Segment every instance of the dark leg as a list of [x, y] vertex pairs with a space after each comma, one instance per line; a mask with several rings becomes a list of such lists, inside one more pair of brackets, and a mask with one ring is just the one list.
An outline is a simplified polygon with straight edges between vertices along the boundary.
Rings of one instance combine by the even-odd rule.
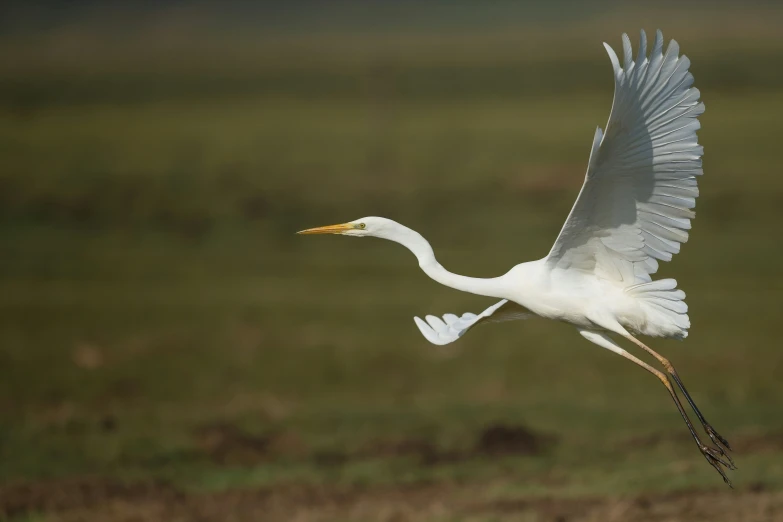
[[733, 461], [729, 455], [723, 450], [724, 446], [727, 450], [732, 450], [727, 440], [720, 435], [707, 421], [696, 405], [684, 386], [676, 370], [670, 361], [653, 350], [637, 339], [632, 336], [627, 336], [630, 340], [653, 356], [661, 363], [680, 389], [710, 438], [720, 452], [731, 464], [731, 468], [736, 469]]
[[665, 385], [675, 403], [691, 434], [705, 458], [721, 475], [725, 483], [733, 488], [733, 485], [720, 465], [722, 465], [729, 469], [737, 469], [729, 457], [729, 463], [720, 458], [726, 456], [722, 449], [717, 445], [717, 449], [707, 446], [702, 443], [695, 430], [672, 386], [666, 377], [661, 374], [660, 378]]
[[710, 465], [718, 471], [727, 485], [733, 487], [721, 465], [729, 469], [735, 469], [733, 465], [723, 459], [724, 453], [718, 446], [718, 449], [707, 446], [702, 442], [681, 403], [670, 381], [665, 374], [619, 347], [609, 336], [603, 333], [589, 330], [579, 330], [585, 338], [626, 358], [645, 369], [657, 377], [667, 389], [698, 447]]
[[673, 366], [671, 366], [667, 369], [677, 385], [683, 393], [687, 401], [695, 413], [702, 424], [705, 430], [715, 445], [720, 449], [721, 443], [727, 450], [733, 450], [727, 440], [714, 430], [701, 413], [695, 403], [690, 396], [687, 391]]

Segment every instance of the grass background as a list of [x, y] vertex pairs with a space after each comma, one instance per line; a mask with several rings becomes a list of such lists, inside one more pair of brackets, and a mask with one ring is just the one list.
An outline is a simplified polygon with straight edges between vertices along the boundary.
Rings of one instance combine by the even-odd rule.
[[[0, 431], [0, 481], [13, 485], [96, 475], [133, 483], [156, 479], [193, 492], [305, 484], [375, 488], [415, 484], [468, 484], [478, 495], [563, 498], [714, 488], [721, 480], [700, 458], [665, 391], [645, 372], [585, 342], [568, 326], [535, 320], [480, 328], [452, 347], [434, 348], [420, 337], [411, 316], [482, 310], [490, 301], [442, 288], [419, 271], [409, 253], [387, 241], [296, 237], [295, 230], [372, 215], [384, 215], [414, 227], [431, 240], [442, 263], [457, 273], [492, 277], [519, 262], [545, 256], [580, 187], [595, 125], [605, 125], [612, 98], [611, 68], [600, 41], [620, 47], [620, 33], [661, 28], [687, 54], [707, 108], [700, 133], [705, 168], [692, 239], [658, 276], [676, 277], [688, 295], [693, 327], [686, 342], [654, 342], [676, 365], [706, 417], [737, 447], [735, 483], [777, 490], [783, 485], [783, 361], [777, 337], [780, 313], [783, 200], [779, 151], [783, 97], [781, 10], [759, 2], [739, 9], [728, 4], [665, 4], [645, 11], [605, 1], [588, 7], [566, 1], [547, 8], [508, 3], [336, 3], [216, 7], [178, 3], [142, 8], [85, 4], [60, 11], [18, 6], [0, 34]], [[482, 445], [482, 437], [498, 426], [542, 435], [533, 451], [517, 446], [497, 452]]]

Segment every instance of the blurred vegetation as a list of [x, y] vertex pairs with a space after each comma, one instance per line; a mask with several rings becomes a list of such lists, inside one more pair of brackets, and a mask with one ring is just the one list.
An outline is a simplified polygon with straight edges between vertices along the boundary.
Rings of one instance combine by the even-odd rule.
[[[659, 275], [676, 277], [688, 294], [693, 327], [688, 341], [652, 344], [672, 358], [706, 416], [738, 448], [736, 482], [779, 487], [783, 482], [782, 353], [778, 348], [776, 322], [780, 316], [783, 191], [779, 155], [783, 98], [781, 10], [768, 6], [646, 10], [596, 8], [568, 18], [507, 7], [496, 20], [462, 18], [450, 25], [436, 16], [446, 9], [441, 3], [415, 25], [318, 24], [314, 13], [302, 27], [211, 26], [206, 11], [180, 8], [124, 24], [120, 14], [26, 32], [7, 31], [0, 43], [0, 291], [0, 481], [92, 474], [133, 479], [159, 477], [199, 489], [302, 481], [359, 484], [491, 480], [520, 494], [602, 494], [712, 486], [721, 481], [699, 456], [664, 390], [646, 373], [584, 342], [567, 326], [534, 321], [481, 327], [450, 349], [435, 349], [419, 336], [412, 315], [483, 310], [488, 300], [438, 287], [419, 271], [408, 252], [384, 241], [294, 237], [295, 230], [372, 215], [384, 215], [416, 228], [431, 240], [442, 263], [457, 272], [487, 277], [547, 253], [580, 187], [594, 126], [605, 125], [612, 98], [611, 68], [600, 41], [620, 47], [620, 33], [660, 27], [688, 55], [707, 110], [702, 120], [705, 169], [692, 240]], [[482, 453], [480, 439], [493, 426], [524, 426], [549, 441], [534, 451]]]

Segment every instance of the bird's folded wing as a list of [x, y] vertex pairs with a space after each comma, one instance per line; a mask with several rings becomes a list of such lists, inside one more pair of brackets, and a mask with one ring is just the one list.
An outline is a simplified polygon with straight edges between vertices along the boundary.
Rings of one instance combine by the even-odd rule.
[[425, 316], [426, 321], [414, 316], [414, 321], [425, 338], [432, 343], [438, 345], [444, 345], [454, 342], [475, 325], [485, 323], [525, 319], [533, 315], [525, 308], [515, 303], [504, 299], [488, 308], [480, 314], [466, 313], [459, 317], [453, 314], [445, 314], [442, 319], [436, 316], [430, 315]]
[[694, 79], [688, 70], [690, 63], [686, 56], [678, 56], [679, 45], [672, 39], [664, 55], [662, 34], [658, 30], [649, 59], [646, 50], [646, 38], [643, 30], [636, 60], [632, 59], [632, 48], [627, 35], [623, 35], [624, 59], [622, 65], [613, 50], [605, 44], [614, 69], [615, 91], [613, 103], [605, 134], [596, 129], [584, 185], [562, 230], [546, 260], [551, 269], [577, 269], [626, 285], [649, 282], [658, 267], [658, 260], [669, 261], [687, 239], [698, 190], [696, 177], [702, 174], [702, 147], [698, 145], [696, 131], [701, 127], [697, 118], [704, 110], [699, 91], [691, 86]]

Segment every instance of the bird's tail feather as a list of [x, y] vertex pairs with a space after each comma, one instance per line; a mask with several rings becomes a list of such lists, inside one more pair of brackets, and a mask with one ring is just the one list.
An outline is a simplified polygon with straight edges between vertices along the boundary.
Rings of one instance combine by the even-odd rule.
[[662, 279], [655, 281], [639, 284], [626, 288], [626, 292], [637, 300], [647, 316], [646, 331], [640, 332], [646, 335], [662, 337], [672, 337], [681, 339], [687, 337], [690, 321], [687, 313], [688, 307], [684, 300], [685, 292], [676, 288], [677, 282], [673, 279]]

